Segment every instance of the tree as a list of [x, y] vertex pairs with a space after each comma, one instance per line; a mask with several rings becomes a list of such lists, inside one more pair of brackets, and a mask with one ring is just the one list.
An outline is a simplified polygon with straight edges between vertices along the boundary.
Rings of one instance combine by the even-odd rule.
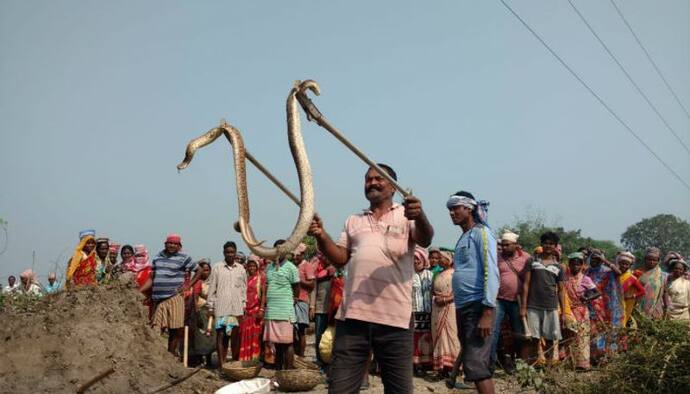
[[526, 252], [532, 253], [535, 248], [540, 245], [540, 235], [547, 231], [553, 231], [559, 235], [563, 254], [564, 257], [582, 247], [588, 247], [601, 249], [608, 258], [613, 258], [620, 248], [613, 241], [605, 240], [598, 240], [588, 237], [583, 236], [580, 229], [574, 230], [566, 230], [562, 226], [546, 225], [545, 215], [541, 214], [528, 213], [525, 217], [518, 217], [512, 225], [504, 226], [499, 230], [498, 237], [506, 230], [512, 231], [519, 235], [519, 243]]
[[676, 251], [687, 257], [690, 252], [690, 223], [670, 214], [660, 214], [653, 217], [643, 219], [639, 222], [628, 227], [621, 237], [621, 243], [630, 250], [640, 257], [645, 248], [654, 246], [660, 248], [664, 254], [670, 251]]

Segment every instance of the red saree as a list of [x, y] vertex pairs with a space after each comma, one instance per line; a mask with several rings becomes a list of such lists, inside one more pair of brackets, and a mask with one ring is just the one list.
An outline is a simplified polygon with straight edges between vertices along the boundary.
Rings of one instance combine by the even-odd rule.
[[240, 326], [240, 361], [258, 360], [261, 352], [261, 341], [263, 326], [263, 319], [259, 317], [261, 299], [261, 295], [266, 286], [266, 279], [264, 275], [258, 273], [248, 279], [247, 284], [247, 298], [245, 308], [245, 314]]
[[86, 257], [81, 259], [77, 265], [72, 276], [71, 280], [73, 285], [97, 285], [96, 274], [96, 267], [95, 254], [93, 252]]

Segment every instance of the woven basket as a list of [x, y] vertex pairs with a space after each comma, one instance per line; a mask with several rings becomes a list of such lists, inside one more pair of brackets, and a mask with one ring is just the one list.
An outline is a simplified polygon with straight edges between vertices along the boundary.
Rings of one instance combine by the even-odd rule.
[[262, 363], [255, 361], [235, 361], [223, 364], [222, 369], [223, 373], [229, 378], [233, 380], [238, 381], [245, 379], [251, 379], [256, 377], [260, 372], [262, 368]]
[[306, 391], [312, 390], [317, 385], [322, 382], [322, 377], [319, 371], [307, 369], [293, 369], [291, 370], [286, 370], [276, 371], [275, 377], [278, 384], [278, 389], [281, 391], [291, 392]]
[[310, 370], [321, 371], [320, 370], [319, 366], [315, 363], [310, 361], [303, 357], [295, 356], [294, 360], [294, 364], [295, 368], [300, 369], [305, 369]]

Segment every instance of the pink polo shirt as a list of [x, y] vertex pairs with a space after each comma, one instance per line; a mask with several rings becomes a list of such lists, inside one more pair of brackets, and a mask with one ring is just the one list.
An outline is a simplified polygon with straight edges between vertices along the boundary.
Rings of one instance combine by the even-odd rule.
[[[500, 276], [500, 283], [497, 298], [503, 300], [515, 302], [519, 293], [521, 293], [520, 287], [524, 278], [527, 268], [528, 270], [531, 266], [526, 264], [532, 258], [529, 254], [523, 251], [519, 253], [516, 251], [515, 255], [511, 258], [507, 260], [503, 257], [501, 253], [498, 254], [498, 265]], [[510, 267], [507, 261], [509, 261], [518, 273], [517, 276]]]
[[348, 249], [350, 253], [342, 302], [336, 318], [340, 320], [354, 319], [408, 329], [412, 312], [411, 303], [411, 293], [414, 270], [414, 222], [407, 219], [404, 215], [404, 206], [395, 203], [378, 221], [368, 209], [359, 214], [353, 215], [348, 218], [337, 244]]

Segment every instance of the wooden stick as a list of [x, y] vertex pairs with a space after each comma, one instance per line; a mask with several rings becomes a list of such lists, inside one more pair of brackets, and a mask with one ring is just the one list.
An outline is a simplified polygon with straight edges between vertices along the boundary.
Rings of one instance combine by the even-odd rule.
[[76, 392], [79, 394], [83, 393], [94, 384], [108, 376], [114, 372], [114, 368], [110, 368], [100, 373], [86, 382], [84, 383], [80, 386], [79, 387]]
[[184, 331], [184, 340], [183, 359], [183, 363], [186, 369], [187, 366], [188, 368], [188, 356], [189, 336], [189, 327], [185, 324]]
[[197, 367], [185, 376], [176, 379], [171, 382], [158, 387], [147, 392], [147, 394], [152, 394], [160, 392], [172, 387], [186, 380], [198, 372], [203, 368], [201, 367]]

